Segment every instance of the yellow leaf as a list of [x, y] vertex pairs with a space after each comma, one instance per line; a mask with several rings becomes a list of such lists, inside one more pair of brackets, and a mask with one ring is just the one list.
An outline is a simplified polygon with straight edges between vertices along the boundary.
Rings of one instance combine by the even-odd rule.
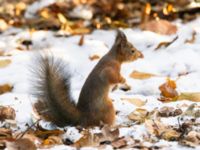
[[20, 16], [22, 13], [26, 8], [27, 7], [25, 3], [24, 2], [20, 2], [16, 4], [16, 6], [15, 10], [16, 8], [15, 12], [17, 16]]
[[156, 75], [150, 73], [146, 73], [137, 71], [133, 71], [130, 75], [131, 78], [143, 80], [144, 79], [146, 79], [156, 76]]
[[58, 13], [57, 16], [59, 20], [62, 24], [66, 24], [67, 23], [67, 19], [66, 18], [62, 13]]
[[71, 33], [71, 34], [75, 35], [80, 34], [87, 34], [91, 32], [92, 31], [88, 28], [80, 27], [82, 28], [77, 28], [72, 30]]
[[47, 146], [54, 145], [58, 145], [63, 144], [61, 137], [57, 136], [49, 136], [48, 138], [43, 141], [42, 145]]
[[11, 60], [9, 59], [3, 59], [5, 60], [0, 60], [0, 68], [3, 68], [8, 66], [11, 62]]
[[179, 100], [189, 100], [195, 102], [200, 102], [200, 92], [184, 92], [180, 94], [177, 98]]
[[40, 13], [41, 16], [46, 19], [50, 18], [50, 13], [48, 9], [43, 9]]
[[0, 20], [0, 31], [5, 31], [8, 27], [8, 25], [5, 20], [1, 19]]
[[144, 101], [138, 98], [122, 98], [120, 99], [125, 100], [138, 107], [141, 107], [145, 105], [147, 101]]

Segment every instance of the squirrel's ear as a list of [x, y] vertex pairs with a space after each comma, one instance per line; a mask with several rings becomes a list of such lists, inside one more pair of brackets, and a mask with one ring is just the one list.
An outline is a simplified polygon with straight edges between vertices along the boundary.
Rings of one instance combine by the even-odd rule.
[[117, 31], [117, 35], [115, 40], [115, 44], [118, 44], [116, 45], [120, 44], [121, 45], [126, 44], [127, 40], [126, 36], [122, 31], [118, 29]]

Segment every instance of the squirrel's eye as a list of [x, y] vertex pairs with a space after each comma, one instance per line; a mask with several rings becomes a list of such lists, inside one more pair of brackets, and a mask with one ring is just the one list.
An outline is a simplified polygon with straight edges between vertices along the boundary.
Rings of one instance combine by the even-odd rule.
[[131, 50], [132, 55], [134, 53], [136, 52], [133, 50]]

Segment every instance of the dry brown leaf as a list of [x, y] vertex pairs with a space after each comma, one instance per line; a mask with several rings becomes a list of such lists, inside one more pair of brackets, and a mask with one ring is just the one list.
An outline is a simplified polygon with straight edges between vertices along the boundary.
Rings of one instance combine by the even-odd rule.
[[190, 43], [191, 44], [195, 42], [196, 38], [196, 33], [197, 35], [196, 31], [193, 31], [192, 36], [192, 38], [190, 39], [185, 40], [185, 43]]
[[125, 137], [121, 137], [117, 139], [110, 144], [114, 147], [112, 148], [118, 149], [122, 148], [126, 146], [127, 146], [127, 139], [126, 141]]
[[163, 132], [161, 135], [161, 136], [164, 140], [173, 141], [177, 140], [180, 136], [180, 133], [172, 129], [167, 129], [164, 131]]
[[117, 128], [113, 130], [112, 129], [112, 128], [107, 125], [104, 125], [103, 129], [102, 127], [102, 133], [104, 137], [105, 139], [106, 137], [105, 141], [106, 140], [112, 141], [119, 137], [119, 129]]
[[164, 140], [172, 141], [176, 140], [180, 137], [180, 133], [170, 128], [159, 121], [158, 120], [152, 121], [154, 120], [147, 120], [145, 121], [145, 125], [147, 129], [147, 130], [149, 133], [154, 135], [159, 138], [166, 139]]
[[7, 138], [11, 138], [12, 136], [12, 130], [11, 129], [1, 128], [0, 129], [0, 141]]
[[191, 147], [195, 148], [196, 146], [200, 145], [200, 133], [199, 133], [195, 131], [190, 131], [186, 137], [185, 139], [184, 137], [184, 139], [180, 141], [180, 144]]
[[4, 60], [0, 60], [0, 68], [3, 68], [8, 66], [9, 64], [10, 66], [11, 60], [9, 59], [2, 59]]
[[78, 141], [73, 144], [73, 146], [77, 147], [78, 148], [85, 146], [97, 146], [99, 142], [99, 138], [100, 139], [104, 136], [102, 134], [98, 136], [98, 134], [94, 139], [94, 135], [93, 135], [87, 130], [86, 132], [85, 130], [83, 137], [81, 137]]
[[183, 114], [185, 116], [192, 116], [196, 118], [200, 117], [200, 110], [199, 109], [195, 110], [195, 108], [197, 105], [198, 104], [194, 103], [192, 104], [187, 108]]
[[155, 75], [150, 73], [146, 73], [137, 71], [133, 71], [130, 75], [131, 78], [143, 80], [144, 79], [148, 79], [152, 77], [157, 76]]
[[175, 116], [182, 114], [182, 110], [180, 109], [176, 109], [172, 107], [165, 106], [160, 109], [158, 114], [162, 117], [166, 117]]
[[113, 130], [109, 126], [105, 125], [102, 129], [102, 132], [100, 133], [93, 134], [91, 133], [87, 130], [84, 131], [84, 133], [83, 137], [78, 140], [74, 145], [75, 147], [80, 148], [78, 147], [89, 146], [98, 146], [101, 142], [106, 141], [112, 141], [119, 137], [119, 130], [118, 128]]
[[95, 54], [95, 55], [90, 56], [89, 59], [92, 61], [99, 59], [100, 59], [100, 56]]
[[81, 46], [84, 44], [84, 36], [83, 34], [80, 38], [78, 45]]
[[195, 102], [200, 102], [200, 92], [184, 92], [180, 94], [177, 98], [177, 100], [189, 100]]
[[167, 79], [167, 81], [163, 84], [159, 86], [159, 90], [161, 91], [161, 95], [167, 98], [176, 98], [178, 96], [178, 92], [176, 90], [176, 84], [174, 80]]
[[18, 135], [15, 137], [19, 137], [19, 135], [26, 139], [28, 139], [34, 143], [36, 143], [36, 145], [40, 145], [42, 143], [42, 139], [36, 136], [32, 130], [31, 132], [31, 128], [28, 132], [24, 131], [26, 132], [24, 135], [24, 132], [19, 134], [18, 132]]
[[168, 35], [175, 34], [177, 32], [177, 28], [176, 25], [174, 25], [171, 23], [169, 21], [160, 19], [161, 20], [154, 20], [150, 21], [145, 24], [144, 24], [140, 27], [144, 30], [146, 30], [154, 32], [160, 34]]
[[28, 139], [24, 138], [20, 139], [18, 139], [14, 141], [10, 142], [12, 141], [7, 141], [6, 144], [7, 149], [10, 150], [35, 150], [37, 149], [34, 143]]
[[10, 84], [3, 84], [5, 85], [0, 85], [0, 94], [3, 94], [7, 92], [11, 92], [13, 88]]
[[142, 107], [143, 106], [148, 102], [146, 101], [144, 101], [138, 98], [121, 98], [121, 100], [124, 100], [129, 102], [134, 105], [138, 107]]
[[1, 106], [0, 107], [0, 121], [3, 121], [7, 119], [14, 120], [16, 116], [15, 111], [14, 109], [8, 106], [9, 107]]
[[178, 38], [178, 36], [176, 36], [172, 41], [164, 42], [159, 43], [157, 47], [156, 46], [155, 50], [161, 49], [159, 48], [164, 47], [166, 48], [176, 41]]
[[128, 115], [128, 117], [129, 119], [139, 123], [143, 123], [148, 116], [148, 112], [149, 113], [146, 109], [137, 108], [137, 109], [133, 111], [133, 112]]

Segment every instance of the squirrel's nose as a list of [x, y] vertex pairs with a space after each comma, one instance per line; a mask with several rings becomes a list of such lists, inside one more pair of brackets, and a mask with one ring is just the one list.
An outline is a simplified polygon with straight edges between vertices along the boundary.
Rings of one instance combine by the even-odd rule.
[[138, 53], [138, 58], [144, 58], [144, 56], [139, 50]]

